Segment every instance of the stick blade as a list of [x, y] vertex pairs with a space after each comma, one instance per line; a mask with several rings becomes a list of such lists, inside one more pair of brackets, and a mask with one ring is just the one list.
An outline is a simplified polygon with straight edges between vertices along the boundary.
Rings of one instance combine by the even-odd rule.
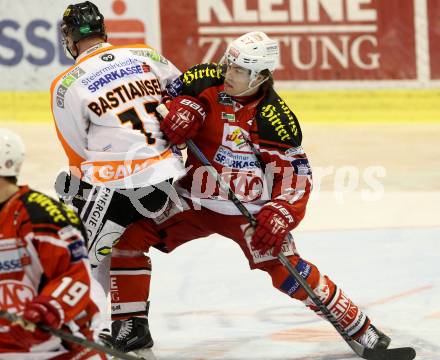
[[416, 352], [413, 348], [409, 347], [402, 347], [398, 348], [383, 350], [377, 350], [365, 349], [364, 358], [371, 360], [413, 360], [416, 356]]

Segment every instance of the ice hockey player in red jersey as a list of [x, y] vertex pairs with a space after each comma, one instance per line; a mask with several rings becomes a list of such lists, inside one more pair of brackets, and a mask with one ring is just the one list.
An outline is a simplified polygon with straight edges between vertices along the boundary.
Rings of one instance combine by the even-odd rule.
[[152, 246], [168, 253], [178, 246], [191, 240], [217, 233], [233, 240], [240, 246], [251, 268], [267, 272], [275, 288], [293, 298], [301, 301], [312, 310], [317, 310], [297, 281], [276, 258], [280, 251], [284, 254], [321, 299], [344, 329], [355, 339], [368, 348], [388, 348], [390, 339], [374, 327], [368, 318], [329, 277], [321, 273], [315, 265], [300, 256], [288, 235], [303, 219], [312, 185], [309, 162], [301, 145], [302, 135], [300, 126], [293, 112], [274, 90], [272, 73], [278, 63], [279, 45], [262, 32], [253, 32], [241, 36], [230, 44], [220, 64], [202, 64], [192, 67], [175, 80], [168, 88], [169, 94], [174, 98], [169, 106], [169, 112], [161, 124], [161, 128], [172, 144], [180, 144], [192, 139], [251, 213], [255, 214], [258, 224], [254, 230], [250, 228], [248, 221], [236, 208], [193, 154], [189, 152], [186, 165], [191, 170], [178, 184], [181, 203], [170, 207], [160, 218], [141, 220], [130, 227], [113, 250], [111, 262], [112, 327], [114, 345], [124, 351], [152, 344], [150, 332], [142, 339], [137, 331], [139, 324], [148, 321], [146, 308], [151, 274], [151, 262], [144, 254]]
[[[91, 324], [98, 314], [98, 309], [90, 298], [90, 267], [85, 246], [85, 232], [80, 220], [74, 212], [51, 198], [26, 186], [17, 186], [17, 179], [25, 151], [24, 145], [18, 135], [6, 129], [0, 129], [0, 310], [19, 315], [24, 319], [36, 323], [41, 323], [93, 340]], [[107, 359], [103, 354], [70, 343], [66, 343], [42, 330], [27, 330], [19, 324], [0, 319], [0, 359], [31, 360], [51, 359], [62, 360], [67, 359], [90, 360]]]

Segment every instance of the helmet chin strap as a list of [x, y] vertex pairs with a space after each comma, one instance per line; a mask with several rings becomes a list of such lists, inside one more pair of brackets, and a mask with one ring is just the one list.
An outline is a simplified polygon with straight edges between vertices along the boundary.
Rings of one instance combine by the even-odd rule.
[[248, 89], [247, 89], [238, 94], [232, 96], [240, 97], [238, 96], [244, 96], [248, 95], [248, 93], [253, 91], [254, 89], [258, 87], [270, 78], [268, 77], [267, 77], [262, 80], [262, 81], [255, 85], [251, 86], [251, 83], [256, 80], [249, 81]]

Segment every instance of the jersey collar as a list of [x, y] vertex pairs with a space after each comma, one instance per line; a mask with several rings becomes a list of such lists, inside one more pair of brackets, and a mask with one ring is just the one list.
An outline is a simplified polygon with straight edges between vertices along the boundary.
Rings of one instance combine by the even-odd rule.
[[103, 43], [100, 43], [91, 47], [79, 55], [76, 59], [76, 63], [78, 63], [83, 58], [97, 51], [111, 46], [111, 44], [106, 42], [101, 42]]

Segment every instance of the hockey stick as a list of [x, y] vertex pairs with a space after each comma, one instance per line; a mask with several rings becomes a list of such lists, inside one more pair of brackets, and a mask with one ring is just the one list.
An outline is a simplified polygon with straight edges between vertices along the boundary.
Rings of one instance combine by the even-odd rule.
[[[314, 292], [313, 290], [283, 253], [279, 253], [278, 259], [301, 286], [313, 302], [357, 355], [365, 359], [376, 360], [411, 360], [415, 358], [416, 354], [414, 349], [410, 347], [406, 347], [383, 350], [375, 350], [369, 349], [354, 340], [337, 321], [333, 315]], [[228, 199], [232, 201], [239, 211], [246, 217], [253, 228], [257, 225], [257, 221], [254, 217], [237, 197], [228, 184], [222, 179], [220, 175], [203, 153], [195, 144], [191, 139], [186, 142], [189, 149], [199, 160], [216, 180], [219, 185], [228, 195]], [[160, 104], [156, 109], [159, 114], [163, 117], [167, 116], [168, 110], [164, 104]], [[291, 237], [290, 233], [288, 236]]]
[[62, 330], [56, 329], [44, 324], [35, 324], [24, 319], [14, 314], [10, 313], [6, 311], [0, 310], [0, 318], [5, 319], [13, 323], [25, 324], [24, 328], [30, 331], [36, 327], [40, 329], [64, 340], [68, 342], [75, 343], [83, 347], [96, 350], [114, 356], [118, 359], [129, 360], [138, 360], [142, 358], [129, 355], [116, 350], [73, 335]]

